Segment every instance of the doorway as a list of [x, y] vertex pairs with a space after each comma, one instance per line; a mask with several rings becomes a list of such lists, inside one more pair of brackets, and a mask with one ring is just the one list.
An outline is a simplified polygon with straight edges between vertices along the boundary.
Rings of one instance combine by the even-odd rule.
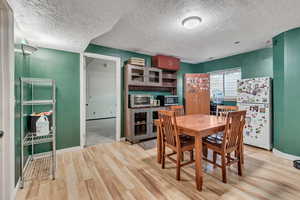
[[84, 129], [83, 138], [84, 146], [89, 146], [98, 144], [109, 143], [120, 140], [120, 97], [121, 93], [120, 78], [120, 58], [101, 55], [97, 54], [85, 53], [83, 57], [84, 73], [84, 78], [85, 90], [84, 94], [85, 106], [84, 114], [85, 118], [84, 123], [85, 128]]
[[6, 1], [0, 1], [0, 199], [13, 199], [13, 194], [15, 186], [14, 179], [14, 166], [15, 168], [14, 159], [14, 100], [14, 34], [13, 29], [14, 25], [13, 16], [13, 12], [9, 6]]

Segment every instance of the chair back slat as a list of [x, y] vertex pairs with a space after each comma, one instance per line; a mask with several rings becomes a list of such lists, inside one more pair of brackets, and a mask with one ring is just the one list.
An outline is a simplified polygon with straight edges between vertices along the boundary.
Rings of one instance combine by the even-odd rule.
[[173, 105], [175, 106], [170, 106], [170, 110], [175, 112], [176, 117], [177, 116], [181, 116], [185, 115], [184, 106], [182, 105]]
[[224, 132], [224, 136], [222, 145], [225, 150], [231, 151], [238, 148], [243, 136], [243, 130], [245, 123], [245, 121], [246, 111], [237, 111], [235, 112], [230, 112], [227, 114], [225, 131]]
[[162, 127], [162, 131], [163, 139], [164, 137], [166, 143], [175, 147], [177, 146], [175, 145], [179, 142], [179, 138], [177, 128], [175, 112], [174, 111], [160, 110], [159, 112], [158, 110], [159, 118]]
[[216, 115], [220, 117], [226, 118], [229, 112], [239, 111], [238, 110], [238, 106], [231, 106], [219, 105], [218, 104], [217, 109]]

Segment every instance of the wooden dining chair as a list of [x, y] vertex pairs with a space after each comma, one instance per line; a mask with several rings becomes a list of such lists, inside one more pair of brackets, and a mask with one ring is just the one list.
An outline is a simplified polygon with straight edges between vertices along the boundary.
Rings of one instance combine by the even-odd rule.
[[[184, 116], [185, 115], [184, 106], [182, 105], [174, 105], [169, 107], [170, 110], [175, 112], [176, 117], [180, 116]], [[191, 139], [191, 136], [187, 135], [186, 135], [183, 133], [181, 133], [182, 136], [180, 137], [187, 137], [184, 139]], [[184, 153], [182, 153], [182, 161], [184, 161]]]
[[[238, 110], [238, 106], [233, 106], [221, 105], [217, 105], [216, 115], [219, 117], [224, 119], [225, 120], [229, 112], [239, 111]], [[217, 140], [222, 140], [223, 138], [223, 132], [219, 132], [219, 133], [214, 134], [210, 136], [208, 136], [212, 141], [212, 139]], [[206, 157], [208, 152], [206, 148], [203, 148], [203, 155]]]
[[[176, 179], [180, 181], [180, 169], [184, 166], [194, 162], [193, 154], [194, 144], [194, 138], [189, 138], [183, 137], [179, 134], [176, 122], [176, 115], [174, 111], [173, 111], [162, 110], [158, 112], [159, 114], [160, 128], [162, 139], [162, 167], [164, 170], [165, 166], [165, 159], [166, 157], [176, 164]], [[182, 154], [187, 151], [191, 152], [190, 153], [190, 160], [184, 163], [182, 163]], [[172, 153], [166, 154], [166, 147], [167, 147], [173, 151]], [[171, 156], [176, 154], [176, 159], [172, 158]]]
[[[223, 105], [219, 105], [217, 106], [217, 110], [216, 114], [217, 116], [225, 119], [227, 116], [229, 112], [234, 112], [239, 110], [239, 107], [237, 106], [229, 106]], [[244, 154], [243, 137], [242, 138], [241, 143], [242, 159], [241, 157], [242, 163], [243, 165], [244, 163]], [[222, 139], [223, 135], [222, 131], [221, 133], [216, 134], [215, 136], [217, 136], [217, 137]]]
[[[246, 111], [238, 111], [234, 112], [228, 112], [226, 119], [226, 124], [224, 134], [222, 139], [218, 140], [212, 139], [209, 137], [203, 138], [203, 147], [213, 150], [213, 162], [206, 157], [202, 158], [211, 163], [215, 166], [222, 168], [222, 179], [224, 183], [227, 183], [226, 167], [238, 162], [238, 175], [242, 176], [242, 152], [240, 144], [243, 136], [243, 130], [245, 122]], [[221, 155], [221, 165], [217, 164], [216, 159], [217, 161], [217, 155]], [[235, 156], [231, 157], [231, 152], [235, 152]]]
[[182, 105], [174, 105], [169, 107], [171, 111], [174, 111], [176, 116], [181, 116], [185, 115], [184, 106]]

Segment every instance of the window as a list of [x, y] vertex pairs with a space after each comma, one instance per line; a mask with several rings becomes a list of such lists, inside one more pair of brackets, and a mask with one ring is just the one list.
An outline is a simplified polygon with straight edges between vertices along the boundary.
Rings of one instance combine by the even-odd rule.
[[236, 98], [237, 94], [237, 80], [240, 80], [241, 78], [241, 69], [228, 69], [230, 70], [226, 70], [210, 72], [210, 92], [211, 98], [213, 95], [213, 91], [217, 89], [218, 90], [222, 91], [224, 95], [224, 98], [228, 100], [233, 100]]

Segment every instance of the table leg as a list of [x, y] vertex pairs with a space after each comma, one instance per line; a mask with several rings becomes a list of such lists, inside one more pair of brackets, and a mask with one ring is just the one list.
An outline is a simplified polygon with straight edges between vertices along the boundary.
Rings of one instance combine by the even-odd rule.
[[244, 148], [243, 137], [241, 138], [240, 151], [240, 155], [241, 163], [244, 164]]
[[202, 167], [202, 137], [200, 136], [195, 136], [195, 163], [196, 181], [196, 186], [197, 190], [202, 191], [203, 180]]
[[162, 146], [161, 135], [161, 131], [159, 126], [157, 126], [157, 162], [160, 163], [161, 163]]

